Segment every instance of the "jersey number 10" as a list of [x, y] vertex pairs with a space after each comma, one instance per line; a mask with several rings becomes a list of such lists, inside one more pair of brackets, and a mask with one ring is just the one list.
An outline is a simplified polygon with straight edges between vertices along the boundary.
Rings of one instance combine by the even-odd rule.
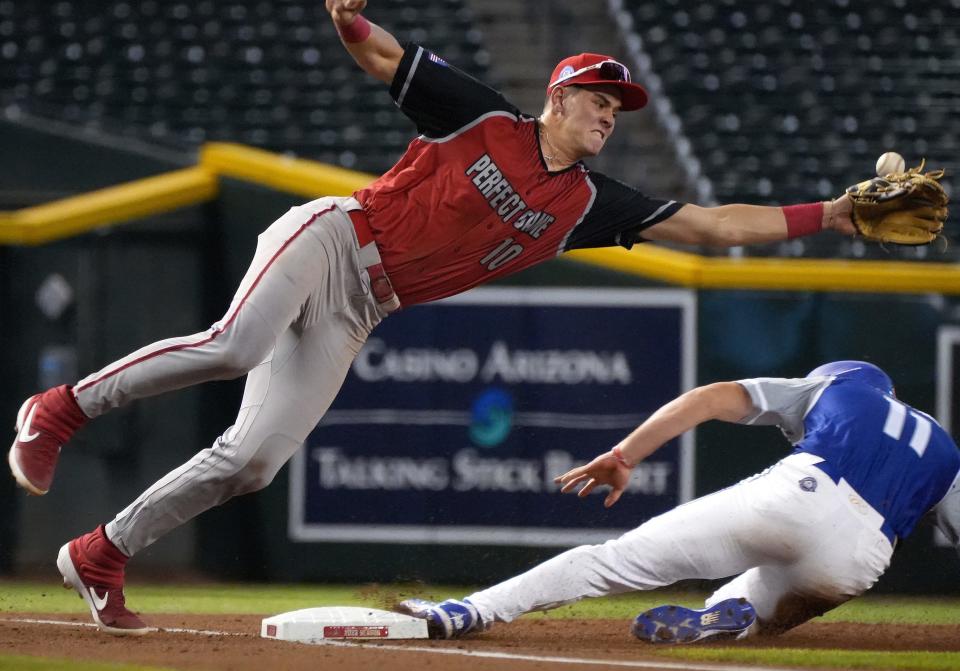
[[487, 270], [491, 271], [495, 270], [504, 264], [510, 261], [523, 252], [523, 247], [519, 244], [514, 243], [514, 238], [508, 238], [503, 241], [494, 249], [481, 259], [480, 262]]
[[[899, 441], [902, 435], [908, 410], [903, 404], [890, 397], [885, 397], [890, 406], [888, 411], [883, 429], [884, 434]], [[932, 429], [930, 419], [917, 412], [910, 409], [909, 413], [917, 421], [908, 445], [922, 458], [930, 440]]]

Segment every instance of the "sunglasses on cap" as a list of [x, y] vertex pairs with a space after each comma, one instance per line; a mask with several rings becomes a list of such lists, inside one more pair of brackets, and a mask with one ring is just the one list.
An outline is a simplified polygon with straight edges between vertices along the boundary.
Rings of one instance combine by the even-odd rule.
[[599, 80], [631, 83], [631, 74], [625, 65], [613, 60], [606, 60], [579, 69], [559, 77], [554, 81], [549, 84], [548, 88], [552, 88], [563, 82], [574, 78], [586, 72], [594, 70], [599, 70]]

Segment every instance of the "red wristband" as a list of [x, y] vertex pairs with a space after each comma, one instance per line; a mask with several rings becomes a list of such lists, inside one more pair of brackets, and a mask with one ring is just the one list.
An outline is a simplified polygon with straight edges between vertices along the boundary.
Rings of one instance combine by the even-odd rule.
[[788, 206], [781, 207], [786, 220], [788, 239], [814, 234], [822, 230], [822, 225], [825, 205], [821, 202], [813, 203]]
[[345, 43], [357, 43], [365, 41], [369, 36], [371, 32], [370, 24], [363, 16], [358, 14], [350, 25], [344, 25], [336, 24], [337, 31]]
[[626, 460], [622, 455], [621, 449], [619, 445], [613, 447], [611, 451], [614, 457], [618, 463], [628, 468], [633, 468]]

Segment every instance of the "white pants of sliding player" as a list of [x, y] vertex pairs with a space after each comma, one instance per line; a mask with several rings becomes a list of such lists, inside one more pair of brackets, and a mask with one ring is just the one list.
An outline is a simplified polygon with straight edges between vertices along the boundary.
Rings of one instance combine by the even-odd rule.
[[691, 501], [653, 519], [613, 541], [569, 550], [516, 577], [469, 596], [487, 626], [495, 621], [509, 622], [524, 613], [552, 608], [583, 599], [658, 588], [686, 579], [717, 579], [742, 573], [706, 600], [708, 605], [732, 597], [745, 597], [754, 605], [759, 618], [750, 633], [778, 633], [818, 615], [868, 590], [888, 567], [893, 548], [880, 529], [884, 519], [841, 479], [838, 485], [812, 464], [820, 459], [803, 453], [786, 457], [762, 473], [716, 493]]

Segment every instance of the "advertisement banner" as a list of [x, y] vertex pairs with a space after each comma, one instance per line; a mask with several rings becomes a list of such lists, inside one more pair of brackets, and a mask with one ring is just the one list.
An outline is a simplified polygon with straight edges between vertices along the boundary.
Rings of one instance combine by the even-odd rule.
[[337, 399], [291, 464], [289, 528], [293, 541], [332, 541], [566, 546], [607, 540], [692, 497], [692, 435], [671, 442], [635, 469], [627, 495], [609, 511], [602, 507], [602, 492], [584, 499], [560, 495], [553, 478], [615, 444], [660, 406], [695, 384], [695, 295], [679, 290], [508, 288], [484, 288], [435, 303], [399, 311], [376, 328], [355, 361]]
[[938, 329], [937, 338], [937, 369], [936, 386], [937, 419], [943, 428], [957, 440], [960, 429], [956, 399], [960, 398], [960, 376], [957, 369], [960, 357], [960, 326], [942, 326]]

